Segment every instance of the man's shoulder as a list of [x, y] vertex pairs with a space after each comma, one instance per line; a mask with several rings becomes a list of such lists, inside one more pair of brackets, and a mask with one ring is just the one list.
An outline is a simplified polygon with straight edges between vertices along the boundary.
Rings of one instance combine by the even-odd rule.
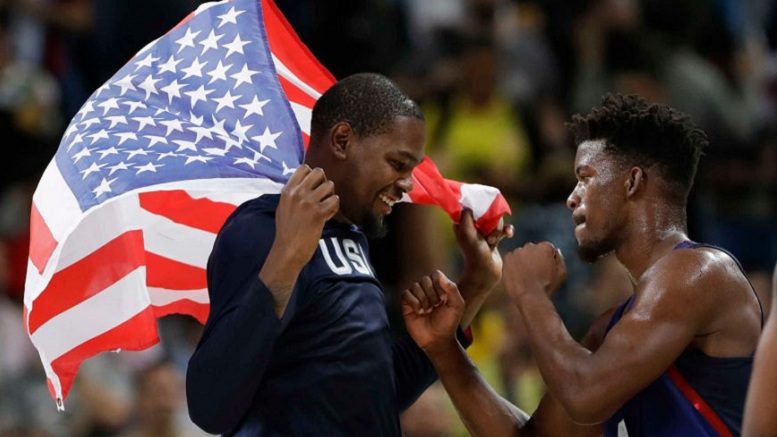
[[278, 203], [279, 195], [264, 195], [243, 203], [228, 217], [218, 234], [214, 247], [214, 251], [221, 252], [226, 251], [232, 255], [253, 254], [257, 253], [257, 245], [269, 247], [273, 240], [275, 231], [275, 212]]

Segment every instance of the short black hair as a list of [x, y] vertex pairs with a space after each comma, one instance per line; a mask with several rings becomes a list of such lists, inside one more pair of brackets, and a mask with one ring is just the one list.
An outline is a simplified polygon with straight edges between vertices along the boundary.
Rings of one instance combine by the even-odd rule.
[[571, 130], [576, 145], [588, 140], [605, 140], [605, 151], [612, 153], [632, 165], [648, 167], [656, 164], [661, 172], [663, 179], [675, 189], [682, 190], [683, 201], [691, 189], [702, 150], [708, 143], [706, 134], [692, 122], [689, 116], [667, 105], [652, 103], [637, 95], [606, 94], [603, 99], [601, 106], [595, 107], [586, 115], [574, 115], [567, 127]]
[[359, 73], [347, 77], [337, 82], [318, 99], [313, 108], [311, 126], [311, 136], [315, 138], [325, 134], [335, 124], [343, 121], [348, 122], [353, 130], [360, 136], [368, 136], [385, 133], [393, 120], [399, 116], [411, 117], [423, 120], [423, 115], [418, 105], [400, 90], [396, 84], [384, 76], [373, 73]]

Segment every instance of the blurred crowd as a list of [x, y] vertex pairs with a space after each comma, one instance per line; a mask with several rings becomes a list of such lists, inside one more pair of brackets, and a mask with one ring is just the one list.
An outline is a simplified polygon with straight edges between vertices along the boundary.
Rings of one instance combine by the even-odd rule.
[[[505, 251], [529, 241], [550, 240], [566, 254], [569, 281], [554, 299], [571, 333], [581, 337], [592, 317], [614, 304], [631, 290], [625, 272], [610, 258], [590, 267], [576, 259], [572, 220], [564, 202], [575, 183], [573, 168], [574, 148], [563, 124], [573, 114], [589, 110], [606, 92], [635, 93], [686, 111], [709, 134], [710, 146], [703, 157], [688, 212], [691, 238], [724, 247], [739, 257], [753, 285], [767, 297], [771, 271], [777, 257], [777, 0], [275, 0], [298, 33], [323, 64], [338, 78], [363, 70], [387, 74], [422, 105], [428, 123], [427, 150], [447, 177], [499, 187], [512, 205], [516, 237], [503, 244]], [[149, 41], [167, 31], [201, 2], [194, 0], [0, 0], [0, 135], [4, 157], [0, 174], [0, 436], [185, 436], [202, 434], [188, 421], [183, 386], [186, 363], [201, 331], [197, 322], [184, 317], [169, 317], [160, 323], [162, 343], [146, 352], [105, 353], [85, 363], [63, 413], [58, 413], [48, 394], [42, 367], [23, 329], [21, 304], [29, 238], [28, 220], [32, 193], [67, 124], [88, 96]], [[372, 245], [373, 261], [386, 288], [394, 326], [402, 329], [394, 292], [437, 267], [455, 277], [460, 261], [448, 220], [431, 208], [403, 205], [391, 217], [391, 234]], [[521, 408], [532, 412], [544, 390], [524, 339], [520, 315], [497, 289], [473, 325], [476, 342], [468, 351], [491, 384]], [[451, 436], [465, 433], [441, 387], [435, 385], [401, 417], [406, 436]]]

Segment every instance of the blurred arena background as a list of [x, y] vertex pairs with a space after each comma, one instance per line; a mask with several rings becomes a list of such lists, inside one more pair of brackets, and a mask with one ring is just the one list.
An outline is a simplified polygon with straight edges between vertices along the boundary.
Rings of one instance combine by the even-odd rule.
[[[576, 260], [572, 221], [564, 203], [575, 183], [572, 166], [574, 150], [563, 124], [572, 114], [589, 110], [607, 92], [635, 93], [672, 105], [690, 114], [709, 134], [711, 145], [702, 160], [689, 208], [691, 238], [726, 247], [741, 260], [754, 286], [767, 297], [771, 271], [777, 257], [777, 0], [276, 0], [298, 33], [323, 64], [338, 78], [363, 70], [387, 74], [422, 105], [428, 122], [428, 151], [448, 177], [497, 186], [511, 202], [516, 237], [502, 246], [507, 250], [528, 241], [551, 240], [566, 253], [570, 277], [555, 302], [572, 332], [580, 337], [593, 317], [629, 292], [630, 285], [619, 265], [611, 259], [592, 267]], [[27, 255], [30, 198], [42, 171], [55, 152], [65, 126], [87, 97], [144, 45], [172, 27], [201, 2], [189, 0], [0, 0], [0, 285], [0, 436], [128, 436], [203, 435], [188, 420], [182, 383], [188, 358], [199, 336], [199, 324], [185, 317], [170, 317], [161, 321], [162, 345], [141, 353], [104, 354], [84, 364], [64, 413], [58, 413], [46, 390], [44, 372], [22, 325], [21, 304]], [[456, 276], [459, 261], [448, 220], [433, 209], [403, 205], [391, 216], [392, 232], [372, 246], [373, 261], [385, 286], [395, 329], [403, 325], [393, 300], [396, 291], [436, 267]], [[544, 388], [523, 337], [520, 316], [497, 289], [473, 326], [476, 340], [469, 352], [491, 384], [521, 408], [533, 412]], [[401, 419], [407, 437], [467, 435], [441, 387], [434, 385]]]

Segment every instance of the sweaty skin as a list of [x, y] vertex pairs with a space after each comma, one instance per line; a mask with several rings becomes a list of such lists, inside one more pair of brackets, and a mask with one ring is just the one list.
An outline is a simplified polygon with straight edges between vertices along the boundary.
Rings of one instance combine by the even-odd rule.
[[[415, 319], [405, 319], [409, 330], [420, 347], [427, 352], [462, 418], [472, 434], [486, 436], [521, 435], [601, 435], [601, 423], [609, 418], [626, 402], [656, 379], [690, 346], [712, 357], [742, 357], [753, 353], [760, 334], [760, 307], [746, 279], [730, 257], [714, 249], [673, 249], [679, 242], [687, 240], [684, 208], [668, 203], [665, 198], [667, 188], [651, 168], [618, 166], [607, 153], [601, 141], [585, 141], [578, 148], [575, 165], [578, 182], [567, 202], [577, 226], [575, 231], [582, 257], [595, 259], [611, 252], [626, 267], [635, 284], [633, 305], [604, 337], [605, 328], [615, 309], [609, 310], [595, 321], [582, 342], [575, 341], [567, 331], [549, 298], [567, 276], [562, 254], [549, 243], [529, 244], [506, 255], [504, 259], [504, 282], [506, 290], [524, 317], [529, 342], [548, 390], [534, 415], [527, 421], [527, 416], [499, 396], [485, 383], [459, 346], [452, 339], [453, 326], [429, 328]], [[456, 312], [458, 307], [440, 306], [435, 311]], [[443, 321], [456, 317], [438, 317]]]

